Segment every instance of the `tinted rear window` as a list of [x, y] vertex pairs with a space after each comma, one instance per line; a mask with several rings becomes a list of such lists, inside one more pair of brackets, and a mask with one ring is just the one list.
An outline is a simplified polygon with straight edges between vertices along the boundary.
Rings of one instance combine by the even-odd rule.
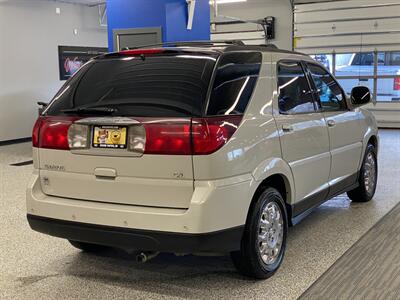
[[210, 56], [198, 55], [177, 55], [175, 56], [147, 56], [143, 59], [139, 57], [128, 57], [98, 60], [91, 63], [82, 70], [67, 83], [56, 96], [47, 112], [49, 115], [61, 114], [64, 109], [96, 107], [110, 107], [118, 109], [115, 115], [134, 116], [166, 117], [195, 116], [200, 116], [204, 108], [211, 75], [217, 58]]
[[258, 79], [260, 71], [262, 59], [262, 54], [257, 52], [251, 53], [239, 53], [229, 53], [222, 56], [217, 68], [207, 112], [208, 115], [218, 115], [243, 114], [251, 97]]

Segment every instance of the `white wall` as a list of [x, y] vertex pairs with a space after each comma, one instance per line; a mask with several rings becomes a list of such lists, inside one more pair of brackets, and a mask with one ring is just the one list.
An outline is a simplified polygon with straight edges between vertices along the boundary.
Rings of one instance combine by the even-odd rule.
[[[274, 16], [276, 19], [276, 39], [270, 42], [275, 44], [280, 48], [290, 50], [292, 49], [292, 18], [293, 20], [292, 8], [289, 0], [249, 0], [244, 3], [238, 3], [222, 4], [218, 5], [218, 14], [247, 20], [252, 19], [260, 19], [269, 16]], [[223, 25], [217, 26], [217, 31], [212, 33], [212, 39], [222, 39], [226, 38], [239, 39], [261, 37], [262, 32], [253, 32], [261, 29], [260, 27], [254, 24], [239, 24], [237, 25]], [[233, 31], [253, 31], [245, 33], [220, 34], [224, 32], [231, 32]], [[258, 43], [265, 42], [261, 39], [252, 42], [250, 39], [248, 43]], [[211, 11], [213, 21], [213, 10], [212, 13]]]
[[[97, 7], [92, 8], [81, 5], [58, 3], [52, 1], [30, 0], [8, 0], [0, 2], [0, 141], [29, 137], [31, 133], [32, 126], [37, 116], [37, 101], [49, 101], [63, 83], [59, 78], [58, 53], [58, 45], [77, 46], [92, 46], [107, 47], [107, 34], [106, 29], [99, 26]], [[61, 7], [61, 15], [56, 15], [56, 7]], [[78, 34], [74, 35], [73, 30], [78, 28]]]

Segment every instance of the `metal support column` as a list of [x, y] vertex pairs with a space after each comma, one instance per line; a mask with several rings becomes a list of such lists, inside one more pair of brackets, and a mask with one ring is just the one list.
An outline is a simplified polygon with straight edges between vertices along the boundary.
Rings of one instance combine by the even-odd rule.
[[374, 51], [374, 72], [373, 77], [374, 75], [373, 83], [374, 81], [373, 90], [373, 102], [375, 106], [377, 102], [377, 94], [378, 76], [378, 51], [376, 48]]

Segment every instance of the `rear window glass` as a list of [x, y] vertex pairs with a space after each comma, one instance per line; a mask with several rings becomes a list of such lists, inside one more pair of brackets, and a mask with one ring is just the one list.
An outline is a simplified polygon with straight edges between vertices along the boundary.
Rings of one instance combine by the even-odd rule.
[[254, 52], [256, 53], [233, 53], [225, 54], [221, 59], [218, 65], [211, 93], [210, 100], [207, 111], [207, 115], [220, 115], [243, 114], [251, 97], [259, 76], [261, 65], [262, 57], [261, 53]]
[[211, 75], [216, 61], [216, 57], [201, 55], [185, 55], [167, 56], [162, 56], [130, 57], [117, 58], [94, 61], [81, 71], [65, 85], [54, 99], [47, 112], [49, 115], [61, 114], [64, 109], [111, 107], [117, 110], [113, 115], [156, 117], [200, 116], [204, 108]]

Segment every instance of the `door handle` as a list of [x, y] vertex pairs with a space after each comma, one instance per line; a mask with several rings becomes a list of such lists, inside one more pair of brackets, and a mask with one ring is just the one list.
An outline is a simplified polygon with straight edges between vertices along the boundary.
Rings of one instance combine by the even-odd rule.
[[334, 127], [336, 124], [337, 123], [333, 120], [329, 120], [328, 119], [327, 124], [329, 127]]
[[294, 129], [292, 125], [288, 124], [284, 124], [283, 126], [282, 124], [282, 130], [285, 132], [292, 132]]
[[114, 179], [117, 177], [117, 173], [115, 169], [103, 168], [96, 168], [94, 171], [94, 175], [95, 175], [97, 179]]

